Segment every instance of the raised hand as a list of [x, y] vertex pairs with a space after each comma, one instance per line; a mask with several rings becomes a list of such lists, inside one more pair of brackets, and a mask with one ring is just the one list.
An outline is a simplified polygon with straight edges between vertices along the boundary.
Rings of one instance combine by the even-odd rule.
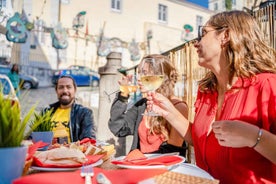
[[153, 92], [148, 92], [147, 95], [147, 109], [148, 109], [153, 111], [161, 116], [165, 117], [169, 114], [170, 110], [175, 109], [175, 108], [168, 98], [165, 97], [159, 93]]

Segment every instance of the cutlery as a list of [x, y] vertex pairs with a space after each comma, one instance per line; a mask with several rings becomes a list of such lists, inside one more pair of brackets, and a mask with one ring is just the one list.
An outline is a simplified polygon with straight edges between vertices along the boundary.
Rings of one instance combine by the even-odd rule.
[[159, 154], [151, 154], [147, 155], [148, 160], [149, 159], [156, 158], [160, 157], [167, 156], [179, 155], [179, 152], [170, 152], [172, 153], [167, 153], [161, 154], [157, 153]]
[[88, 165], [84, 164], [81, 169], [81, 174], [80, 172], [81, 177], [85, 177], [85, 184], [92, 184], [91, 176], [92, 178], [94, 175], [94, 173], [92, 165]]
[[99, 184], [112, 184], [110, 180], [102, 173], [99, 173], [96, 178], [96, 179], [98, 183]]

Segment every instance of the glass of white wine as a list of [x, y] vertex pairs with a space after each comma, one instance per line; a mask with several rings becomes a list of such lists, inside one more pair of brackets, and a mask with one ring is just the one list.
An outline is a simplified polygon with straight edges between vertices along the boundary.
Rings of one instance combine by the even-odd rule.
[[130, 76], [126, 76], [125, 75], [124, 80], [121, 81], [120, 87], [120, 91], [123, 93], [128, 95], [129, 93], [133, 93], [137, 91], [138, 90], [138, 86], [137, 82], [136, 75], [128, 75]]
[[[148, 58], [144, 58], [141, 62], [139, 74], [141, 82], [145, 91], [145, 92], [154, 91], [160, 87], [163, 82], [164, 78], [163, 62], [162, 59]], [[159, 115], [152, 111], [148, 111], [148, 112], [143, 113], [143, 115], [148, 116], [159, 116]]]

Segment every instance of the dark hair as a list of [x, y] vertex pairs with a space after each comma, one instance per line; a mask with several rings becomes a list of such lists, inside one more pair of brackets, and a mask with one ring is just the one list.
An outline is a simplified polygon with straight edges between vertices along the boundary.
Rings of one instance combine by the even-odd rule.
[[[18, 74], [19, 74], [19, 68], [18, 64], [13, 64], [11, 70], [10, 69], [11, 73], [15, 73], [14, 72]], [[15, 68], [16, 67], [18, 68]]]
[[75, 81], [74, 78], [70, 75], [61, 75], [57, 80], [55, 88], [57, 91], [57, 87], [58, 85], [59, 79], [64, 78], [68, 78], [72, 79], [75, 90], [76, 90], [77, 86]]

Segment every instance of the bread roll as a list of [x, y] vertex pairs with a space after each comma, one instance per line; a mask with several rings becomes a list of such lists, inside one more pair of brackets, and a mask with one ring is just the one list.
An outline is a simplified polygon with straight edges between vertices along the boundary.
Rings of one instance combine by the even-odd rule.
[[110, 145], [102, 146], [103, 152], [107, 153], [106, 154], [102, 159], [104, 160], [102, 161], [105, 161], [111, 157], [111, 156], [116, 154], [116, 152], [115, 148], [113, 144]]
[[49, 164], [65, 164], [69, 165], [70, 164], [83, 163], [88, 160], [87, 159], [83, 152], [78, 149], [72, 149], [65, 147], [60, 147], [62, 148], [58, 148], [42, 152], [36, 156], [41, 162]]
[[95, 146], [91, 144], [87, 147], [86, 153], [85, 151], [85, 155], [95, 155], [99, 154], [104, 150], [102, 148]]

